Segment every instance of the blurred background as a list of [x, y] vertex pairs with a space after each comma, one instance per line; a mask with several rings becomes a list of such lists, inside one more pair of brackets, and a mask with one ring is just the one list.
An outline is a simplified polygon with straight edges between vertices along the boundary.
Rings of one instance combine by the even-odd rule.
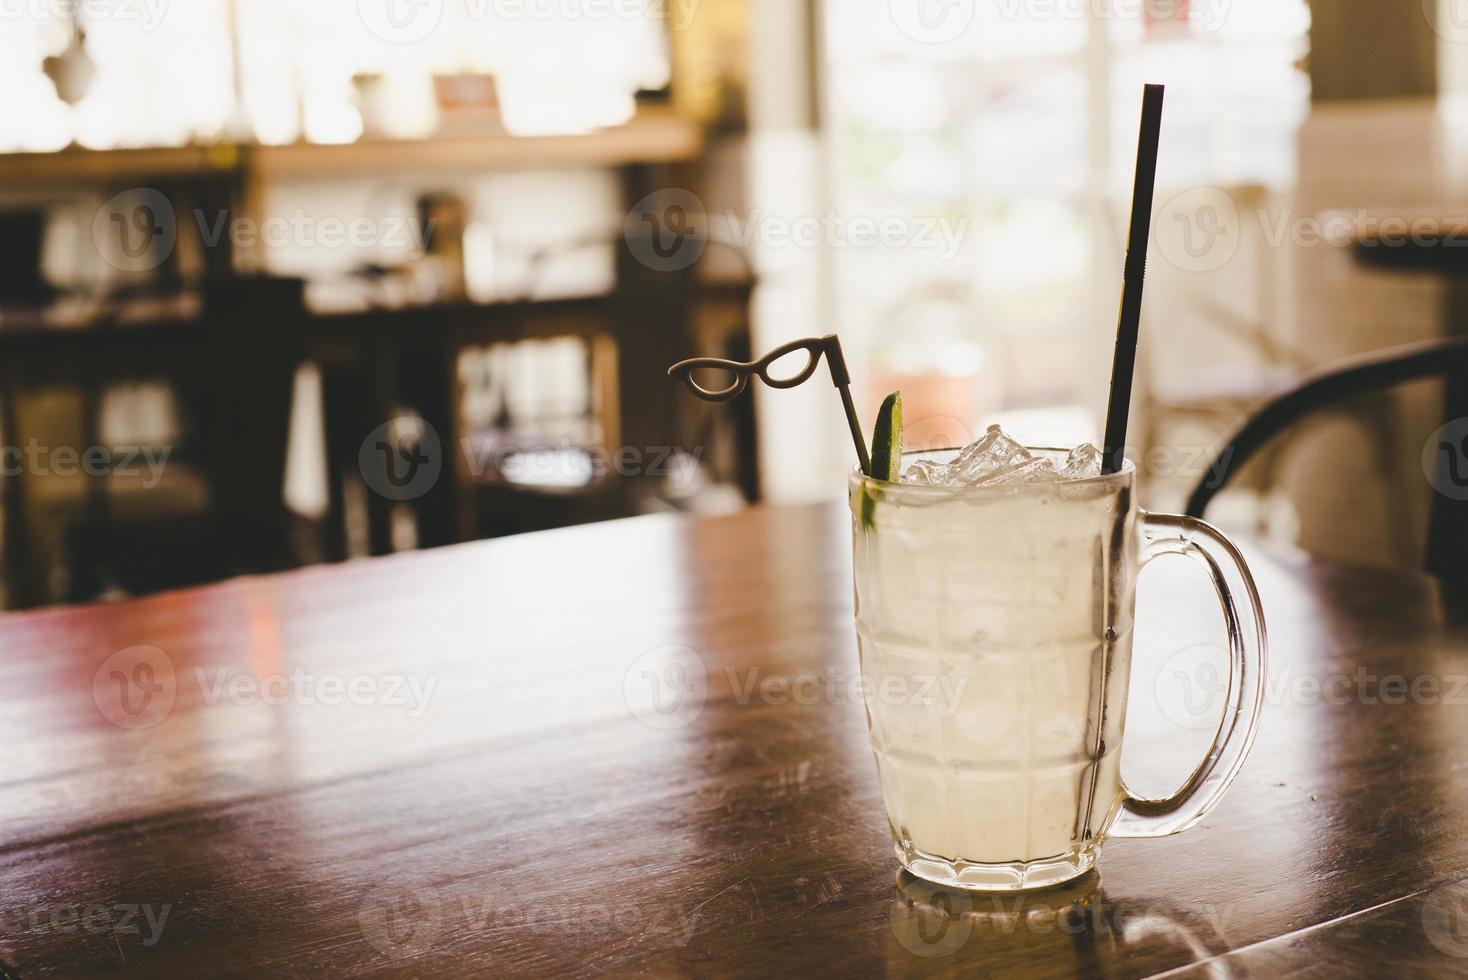
[[[839, 499], [853, 457], [838, 398], [822, 382], [710, 407], [667, 382], [667, 365], [695, 354], [748, 360], [791, 338], [840, 332], [865, 425], [888, 389], [904, 391], [910, 447], [963, 444], [996, 421], [1033, 445], [1100, 441], [1143, 82], [1169, 86], [1130, 451], [1143, 473], [1143, 505], [1174, 510], [1211, 470], [1239, 423], [1312, 370], [1364, 352], [1453, 334], [1457, 271], [1440, 259], [1468, 212], [1467, 13], [1453, 0], [479, 0], [18, 0], [0, 7], [0, 484], [5, 606], [126, 596], [221, 577], [660, 511], [720, 513], [757, 503]], [[1429, 458], [1445, 408], [1438, 380], [1349, 398], [1291, 428], [1232, 477], [1209, 517], [1338, 560], [1420, 566], [1434, 492]], [[1411, 233], [1398, 262], [1375, 262], [1368, 246], [1398, 222]]]

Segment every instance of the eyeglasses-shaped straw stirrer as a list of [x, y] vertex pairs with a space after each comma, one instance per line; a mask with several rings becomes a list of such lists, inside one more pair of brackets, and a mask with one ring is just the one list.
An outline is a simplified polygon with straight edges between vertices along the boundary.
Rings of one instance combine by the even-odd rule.
[[[683, 381], [694, 395], [708, 402], [723, 402], [737, 397], [747, 389], [751, 377], [757, 377], [767, 386], [778, 389], [794, 388], [804, 383], [812, 377], [824, 355], [834, 385], [839, 391], [862, 472], [871, 476], [871, 463], [849, 388], [850, 379], [838, 337], [833, 333], [824, 337], [800, 339], [776, 348], [757, 361], [747, 363], [717, 358], [692, 358], [677, 363], [668, 370], [669, 376]], [[777, 361], [797, 351], [805, 351], [809, 359], [797, 374], [783, 378], [772, 377], [769, 370]], [[715, 370], [729, 372], [733, 379], [726, 387], [714, 390], [701, 386], [692, 376], [698, 370]]]

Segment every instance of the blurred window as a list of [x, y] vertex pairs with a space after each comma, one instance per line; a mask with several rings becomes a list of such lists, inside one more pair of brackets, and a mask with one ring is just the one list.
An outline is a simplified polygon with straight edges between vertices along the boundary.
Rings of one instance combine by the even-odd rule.
[[[918, 393], [925, 412], [959, 416], [963, 425], [1037, 406], [1057, 406], [1057, 427], [1073, 435], [1078, 409], [1097, 409], [1116, 315], [1124, 210], [1130, 197], [1141, 86], [1155, 80], [1169, 85], [1158, 201], [1171, 189], [1255, 183], [1281, 188], [1295, 180], [1295, 132], [1308, 107], [1308, 79], [1298, 66], [1307, 49], [1308, 11], [1302, 0], [850, 0], [825, 4], [825, 85], [833, 211], [844, 218], [901, 219], [910, 233], [867, 247], [833, 248], [834, 322], [855, 341], [857, 363], [872, 365], [867, 401], [897, 382]], [[971, 379], [966, 395], [954, 391], [959, 376]]]
[[[503, 120], [511, 133], [578, 132], [622, 122], [632, 116], [636, 91], [665, 87], [670, 71], [663, 12], [674, 5], [644, 0], [372, 0], [114, 0], [107, 3], [79, 4], [39, 1], [8, 4], [0, 14], [0, 90], [7, 96], [7, 110], [0, 119], [0, 151], [59, 149], [74, 141], [92, 148], [177, 145], [232, 136], [282, 143], [304, 138], [318, 142], [349, 142], [364, 132], [353, 77], [373, 74], [391, 79], [394, 110], [405, 133], [431, 132], [436, 111], [432, 75], [493, 73]], [[41, 67], [45, 58], [67, 52], [76, 26], [83, 30], [91, 77], [84, 97], [73, 107], [62, 101]]]

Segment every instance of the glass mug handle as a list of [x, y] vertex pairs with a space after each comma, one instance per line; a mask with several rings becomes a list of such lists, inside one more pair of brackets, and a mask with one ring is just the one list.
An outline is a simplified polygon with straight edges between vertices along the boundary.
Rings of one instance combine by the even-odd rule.
[[[1122, 809], [1109, 834], [1118, 838], [1154, 838], [1178, 833], [1197, 823], [1216, 805], [1239, 772], [1255, 738], [1264, 697], [1267, 666], [1267, 637], [1260, 597], [1251, 573], [1237, 547], [1215, 528], [1192, 517], [1141, 514], [1145, 544], [1142, 564], [1162, 555], [1184, 555], [1201, 563], [1208, 571], [1222, 607], [1228, 637], [1230, 669], [1224, 713], [1207, 754], [1176, 793], [1164, 799], [1136, 798], [1124, 784]], [[1225, 568], [1234, 572], [1246, 601], [1243, 610], [1236, 602]]]

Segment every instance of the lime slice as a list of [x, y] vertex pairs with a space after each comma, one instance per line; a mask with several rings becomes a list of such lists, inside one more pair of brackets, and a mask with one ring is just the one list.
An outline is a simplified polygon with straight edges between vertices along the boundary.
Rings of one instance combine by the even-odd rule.
[[[878, 414], [874, 430], [871, 451], [871, 477], [876, 480], [894, 482], [899, 480], [903, 446], [903, 432], [901, 396], [900, 392], [893, 392], [886, 397]], [[864, 489], [861, 504], [861, 525], [867, 530], [873, 529], [875, 516], [875, 501], [868, 491]]]
[[903, 442], [902, 404], [900, 392], [892, 392], [885, 399], [880, 409], [875, 425], [871, 451], [872, 475], [875, 479], [891, 482], [899, 481]]

